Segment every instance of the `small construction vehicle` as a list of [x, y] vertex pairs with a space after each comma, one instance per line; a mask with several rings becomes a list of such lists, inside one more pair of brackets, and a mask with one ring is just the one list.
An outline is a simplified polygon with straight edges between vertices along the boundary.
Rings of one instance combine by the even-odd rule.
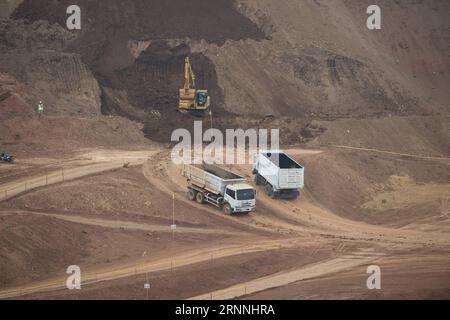
[[304, 187], [304, 168], [282, 151], [275, 151], [271, 152], [263, 152], [255, 154], [253, 160], [253, 173], [255, 177], [255, 184], [264, 186], [266, 192], [271, 198], [296, 199], [300, 194], [300, 189]]
[[234, 173], [214, 165], [202, 164], [204, 165], [183, 165], [182, 171], [182, 175], [187, 178], [189, 184], [187, 196], [192, 201], [196, 200], [199, 203], [209, 203], [217, 207], [221, 208], [226, 215], [230, 215], [236, 213], [243, 213], [247, 214], [256, 210], [256, 192], [253, 187], [245, 183], [245, 178]]
[[179, 90], [179, 111], [183, 113], [190, 113], [196, 116], [203, 116], [210, 106], [210, 97], [207, 90], [196, 89], [195, 76], [188, 56], [185, 59], [185, 79], [184, 88]]
[[14, 156], [11, 155], [3, 151], [3, 152], [0, 153], [0, 162], [4, 162], [13, 163], [15, 160]]

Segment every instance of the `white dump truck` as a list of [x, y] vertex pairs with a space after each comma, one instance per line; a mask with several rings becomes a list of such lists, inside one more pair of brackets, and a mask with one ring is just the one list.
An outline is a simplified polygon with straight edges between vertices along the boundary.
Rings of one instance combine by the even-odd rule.
[[245, 183], [245, 178], [215, 165], [210, 165], [205, 164], [201, 165], [183, 165], [182, 170], [182, 175], [187, 178], [189, 184], [187, 197], [192, 201], [196, 200], [199, 203], [209, 203], [217, 207], [222, 207], [225, 214], [230, 215], [234, 213], [249, 213], [256, 210], [256, 192], [253, 187]]
[[255, 181], [256, 185], [263, 185], [268, 195], [273, 198], [295, 199], [300, 195], [300, 191], [304, 186], [304, 168], [281, 150], [274, 152], [261, 152], [254, 155], [253, 160], [253, 173], [255, 177]]

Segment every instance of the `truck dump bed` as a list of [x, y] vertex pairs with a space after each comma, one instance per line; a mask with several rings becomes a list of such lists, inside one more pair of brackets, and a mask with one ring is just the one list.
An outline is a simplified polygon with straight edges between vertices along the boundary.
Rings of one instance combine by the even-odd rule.
[[206, 190], [213, 193], [223, 195], [225, 191], [226, 185], [236, 184], [245, 182], [245, 178], [232, 172], [219, 167], [214, 165], [202, 164], [204, 165], [183, 165], [182, 170], [182, 175], [191, 181], [190, 183], [198, 187]]
[[299, 189], [304, 187], [304, 168], [294, 160], [284, 153], [282, 152], [267, 153], [268, 152], [255, 155], [254, 163], [254, 167], [259, 173], [262, 176], [277, 190], [290, 189]]
[[302, 169], [302, 166], [300, 165], [284, 153], [263, 153], [263, 155], [267, 158], [274, 164], [281, 169]]

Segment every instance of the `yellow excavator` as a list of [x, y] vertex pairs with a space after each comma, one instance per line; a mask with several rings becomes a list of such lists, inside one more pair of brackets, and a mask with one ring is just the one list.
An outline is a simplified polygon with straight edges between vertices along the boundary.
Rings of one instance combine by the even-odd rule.
[[179, 90], [180, 97], [179, 102], [179, 111], [183, 113], [190, 113], [197, 116], [203, 116], [205, 112], [210, 106], [210, 98], [207, 90], [196, 90], [195, 77], [190, 61], [188, 56], [185, 59], [185, 79], [184, 88]]

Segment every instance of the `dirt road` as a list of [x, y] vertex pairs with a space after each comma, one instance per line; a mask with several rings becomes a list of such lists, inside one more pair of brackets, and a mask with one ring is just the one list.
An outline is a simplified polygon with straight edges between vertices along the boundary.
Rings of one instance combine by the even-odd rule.
[[[113, 266], [96, 270], [91, 270], [87, 273], [82, 275], [82, 284], [87, 285], [99, 282], [123, 278], [134, 275], [148, 273], [165, 270], [170, 270], [175, 268], [208, 261], [215, 259], [264, 251], [288, 248], [295, 246], [295, 240], [278, 240], [276, 241], [268, 241], [255, 244], [246, 244], [239, 246], [234, 246], [215, 248], [210, 248], [203, 250], [196, 250], [176, 257], [166, 258], [154, 261], [148, 261], [119, 266]], [[56, 290], [61, 289], [66, 287], [66, 278], [57, 278], [24, 286], [2, 290], [0, 290], [0, 299], [15, 297], [38, 292]]]
[[361, 251], [330, 260], [312, 264], [295, 270], [284, 272], [261, 278], [227, 288], [203, 294], [189, 299], [190, 300], [227, 300], [277, 287], [284, 286], [298, 281], [310, 279], [327, 275], [341, 271], [350, 269], [373, 261], [383, 255], [373, 252]]
[[146, 161], [155, 151], [122, 151], [118, 150], [110, 151], [99, 150], [89, 152], [84, 154], [77, 160], [70, 162], [70, 168], [65, 168], [66, 162], [56, 162], [58, 166], [62, 165], [61, 169], [51, 171], [51, 167], [45, 174], [37, 174], [31, 177], [20, 179], [0, 185], [0, 202], [6, 200], [23, 193], [28, 192], [37, 188], [46, 186], [71, 180], [98, 173], [120, 168], [124, 166], [131, 166], [140, 165]]

